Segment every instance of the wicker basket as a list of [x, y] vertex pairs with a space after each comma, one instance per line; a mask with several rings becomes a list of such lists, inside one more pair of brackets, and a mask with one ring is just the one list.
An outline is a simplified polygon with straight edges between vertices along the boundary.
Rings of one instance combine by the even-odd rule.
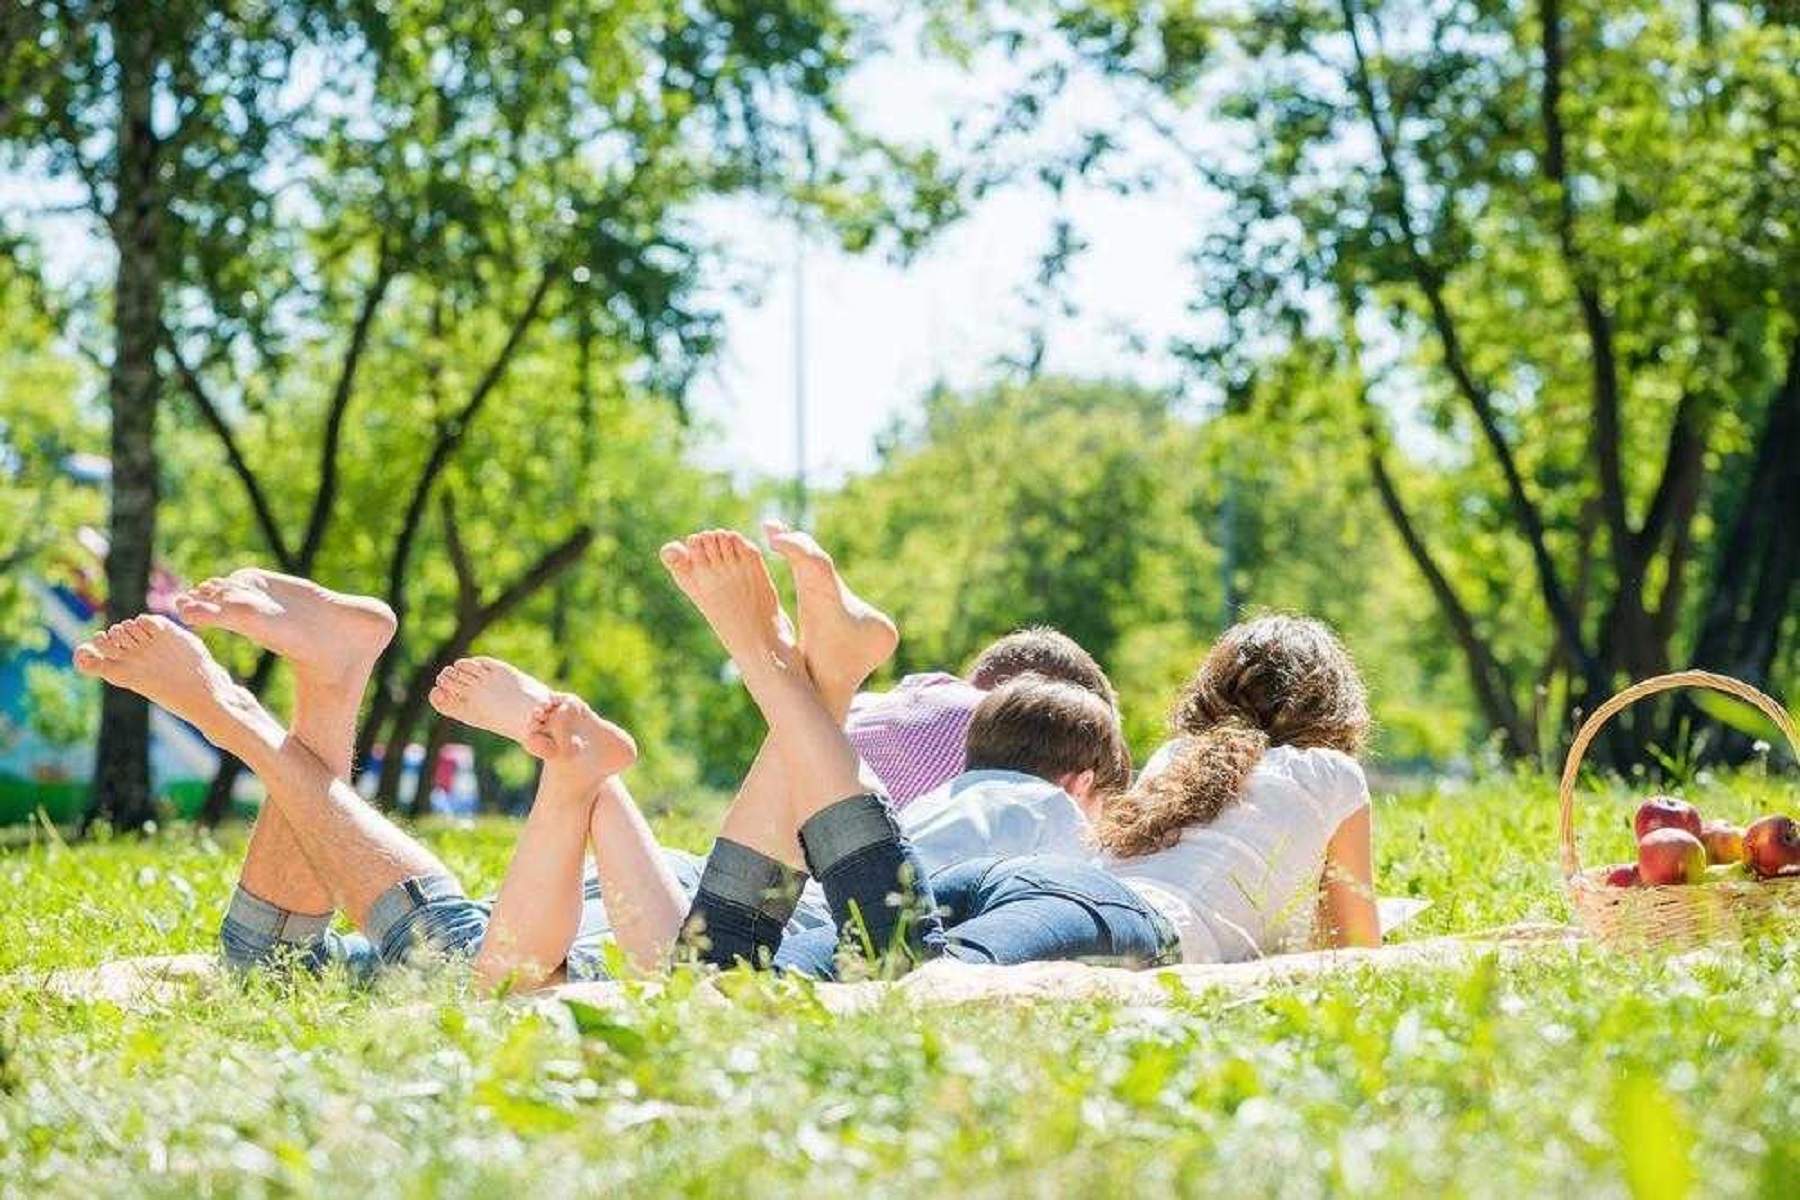
[[1603, 704], [1583, 723], [1570, 748], [1560, 783], [1562, 865], [1572, 907], [1583, 924], [1597, 938], [1610, 944], [1641, 948], [1661, 946], [1680, 948], [1726, 938], [1740, 938], [1778, 922], [1800, 920], [1800, 878], [1760, 881], [1747, 878], [1681, 886], [1612, 887], [1604, 881], [1609, 868], [1582, 869], [1577, 848], [1574, 821], [1576, 784], [1585, 754], [1602, 727], [1624, 709], [1646, 697], [1679, 688], [1698, 687], [1719, 691], [1754, 705], [1774, 722], [1800, 756], [1800, 737], [1788, 712], [1770, 697], [1738, 680], [1702, 671], [1687, 671], [1645, 679]]

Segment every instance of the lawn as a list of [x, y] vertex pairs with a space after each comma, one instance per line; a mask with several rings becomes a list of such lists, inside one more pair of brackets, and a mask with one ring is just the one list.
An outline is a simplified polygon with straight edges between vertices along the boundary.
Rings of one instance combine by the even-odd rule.
[[[333, 980], [246, 984], [147, 1012], [45, 999], [30, 980], [48, 969], [209, 946], [242, 836], [172, 828], [149, 838], [67, 846], [43, 835], [0, 852], [7, 907], [0, 959], [0, 1193], [14, 1195], [263, 1193], [557, 1195], [594, 1191], [756, 1196], [804, 1186], [814, 1194], [1684, 1195], [1793, 1195], [1800, 1186], [1800, 1080], [1792, 1025], [1800, 1012], [1800, 938], [1678, 958], [1630, 958], [1595, 949], [1451, 970], [1359, 971], [1230, 1000], [1174, 995], [1157, 1008], [1102, 1003], [911, 1010], [896, 1001], [857, 1016], [828, 1015], [800, 984], [733, 976], [718, 989], [687, 976], [611, 1015], [575, 1019], [472, 998], [462, 977], [395, 980], [362, 995]], [[1378, 801], [1379, 886], [1435, 901], [1404, 938], [1567, 916], [1554, 865], [1554, 790], [1541, 781], [1500, 779], [1461, 789]], [[513, 827], [500, 822], [425, 829], [434, 846], [476, 886], [491, 886], [505, 862]], [[1794, 784], [1742, 777], [1689, 792], [1714, 816], [1800, 809]], [[1584, 806], [1584, 832], [1603, 858], [1625, 856], [1631, 796], [1620, 790]], [[703, 838], [704, 814], [665, 815], [663, 826], [691, 846]]]

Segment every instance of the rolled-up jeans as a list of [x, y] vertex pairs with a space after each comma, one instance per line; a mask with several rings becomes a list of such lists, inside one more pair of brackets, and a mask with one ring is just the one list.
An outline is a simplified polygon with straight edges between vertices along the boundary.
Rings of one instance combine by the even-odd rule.
[[296, 967], [317, 973], [335, 964], [359, 981], [368, 981], [386, 967], [453, 957], [471, 957], [477, 952], [488, 927], [491, 903], [469, 899], [455, 880], [442, 874], [404, 879], [380, 895], [371, 906], [363, 933], [342, 934], [331, 929], [331, 915], [300, 914], [281, 908], [237, 886], [220, 929], [221, 950], [226, 964], [236, 970]]
[[[821, 883], [834, 924], [814, 933], [892, 971], [943, 953], [943, 931], [921, 861], [910, 842], [904, 837], [884, 796], [863, 792], [822, 809], [803, 824], [797, 834], [809, 870]], [[713, 845], [683, 931], [683, 943], [700, 962], [722, 967], [744, 964], [761, 968], [773, 965], [807, 874], [723, 836]]]
[[721, 840], [703, 875], [688, 925], [700, 960], [721, 966], [745, 963], [834, 979], [842, 955], [871, 960], [890, 971], [939, 956], [988, 965], [1067, 959], [1139, 967], [1163, 965], [1178, 959], [1178, 937], [1170, 922], [1112, 874], [1081, 860], [1049, 855], [971, 860], [925, 878], [917, 856], [878, 795], [852, 797], [817, 813], [801, 830], [801, 845], [829, 900], [837, 926], [783, 936], [783, 927], [805, 875], [742, 845]]

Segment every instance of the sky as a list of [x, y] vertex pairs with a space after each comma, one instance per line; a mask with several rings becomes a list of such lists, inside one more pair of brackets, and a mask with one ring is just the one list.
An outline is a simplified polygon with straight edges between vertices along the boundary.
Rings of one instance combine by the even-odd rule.
[[[1211, 199], [1172, 169], [1158, 190], [1122, 197], [1099, 188], [1074, 189], [1055, 200], [1042, 187], [1016, 187], [994, 193], [935, 239], [924, 254], [901, 266], [879, 253], [852, 255], [817, 236], [809, 238], [749, 200], [716, 205], [705, 211], [703, 225], [763, 284], [751, 300], [723, 296], [724, 348], [695, 389], [694, 410], [713, 427], [701, 455], [711, 463], [743, 473], [791, 477], [797, 468], [796, 390], [803, 386], [806, 402], [806, 463], [809, 480], [829, 483], [873, 465], [875, 436], [913, 409], [930, 385], [979, 386], [999, 377], [998, 359], [1023, 353], [1036, 326], [1046, 329], [1046, 371], [1131, 378], [1149, 384], [1172, 382], [1174, 368], [1165, 346], [1188, 323], [1186, 307], [1195, 289], [1186, 253], [1198, 240]], [[849, 105], [858, 118], [886, 137], [942, 143], [954, 118], [992, 105], [1007, 91], [1011, 72], [991, 58], [964, 72], [901, 50], [868, 62], [849, 80]], [[1026, 298], [1057, 216], [1068, 218], [1090, 246], [1074, 265], [1066, 292], [1079, 307], [1073, 316], [1035, 311]], [[1078, 81], [1061, 102], [1063, 120], [1092, 119], [1115, 102], [1096, 83]]]

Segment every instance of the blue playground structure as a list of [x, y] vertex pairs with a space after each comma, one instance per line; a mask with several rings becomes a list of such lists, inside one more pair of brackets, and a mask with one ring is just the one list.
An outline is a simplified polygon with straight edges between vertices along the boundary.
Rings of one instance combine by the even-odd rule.
[[[85, 811], [94, 755], [93, 744], [54, 745], [33, 728], [29, 682], [34, 667], [74, 676], [72, 649], [96, 627], [97, 607], [73, 589], [28, 578], [25, 585], [40, 606], [43, 647], [20, 650], [0, 661], [0, 823], [29, 820], [40, 806], [52, 820], [65, 823], [79, 820]], [[193, 815], [218, 764], [218, 752], [191, 727], [159, 709], [152, 709], [152, 775], [155, 791], [180, 815]]]

